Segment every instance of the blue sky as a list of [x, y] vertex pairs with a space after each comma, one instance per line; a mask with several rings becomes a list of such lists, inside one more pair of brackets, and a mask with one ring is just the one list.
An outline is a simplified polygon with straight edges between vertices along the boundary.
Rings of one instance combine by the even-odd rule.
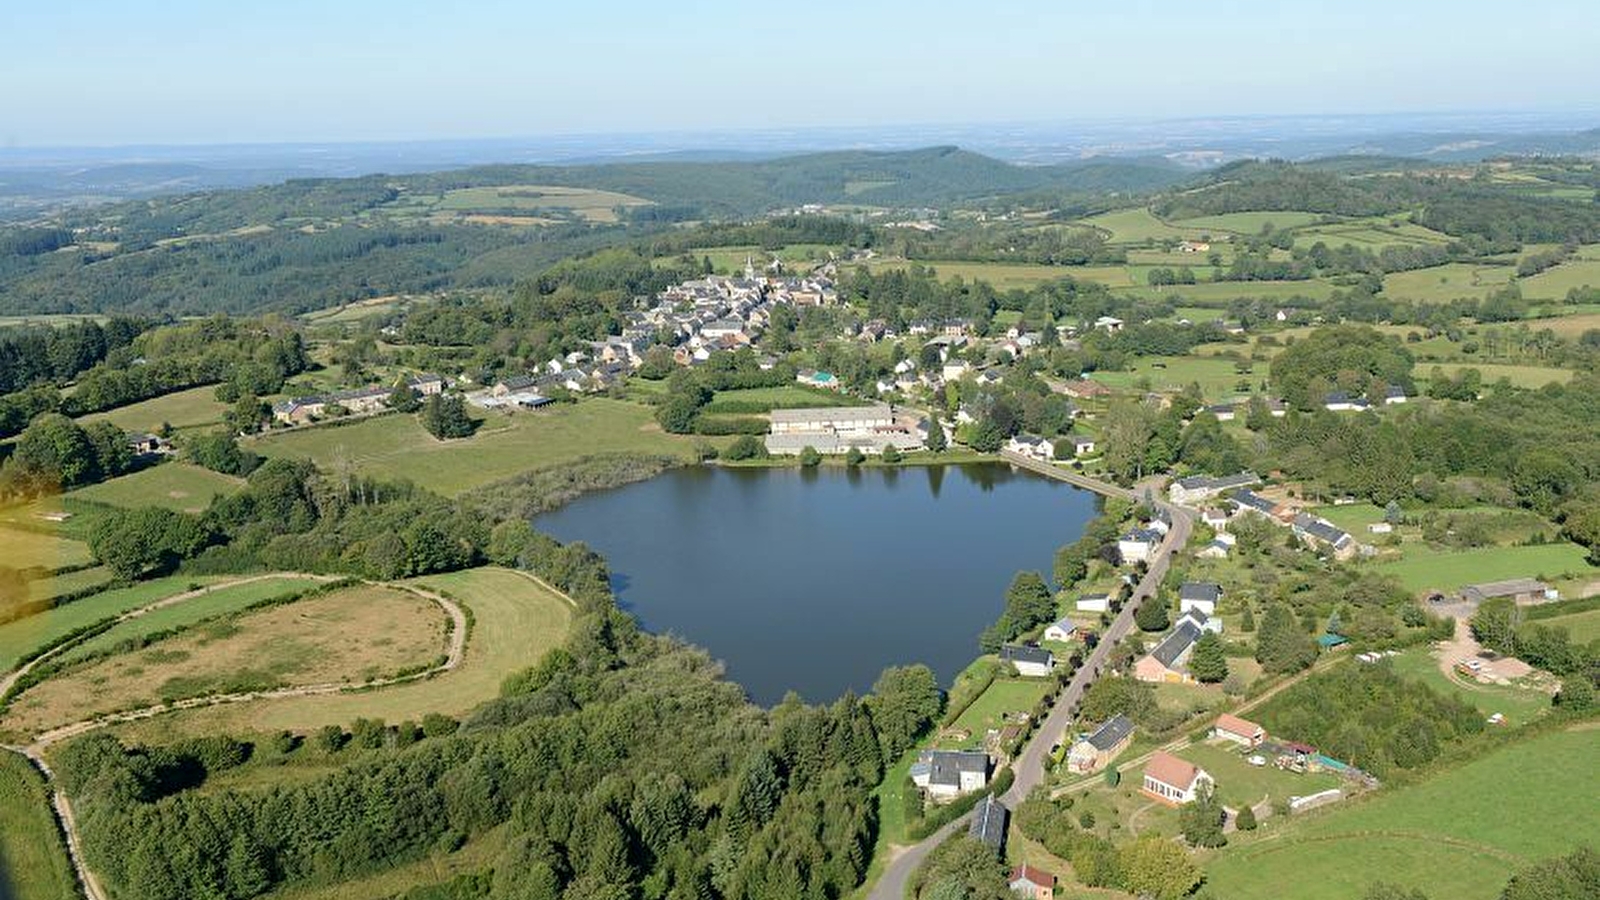
[[1513, 4], [1468, 0], [1336, 0], [1332, 2], [1076, 2], [812, 1], [790, 3], [587, 0], [564, 2], [353, 0], [234, 2], [227, 0], [77, 0], [69, 3], [10, 3], [0, 17], [0, 143], [14, 146], [453, 138], [720, 128], [1007, 121], [1053, 122], [1089, 118], [1595, 108], [1600, 92], [1600, 4], [1589, 0], [1526, 0]]

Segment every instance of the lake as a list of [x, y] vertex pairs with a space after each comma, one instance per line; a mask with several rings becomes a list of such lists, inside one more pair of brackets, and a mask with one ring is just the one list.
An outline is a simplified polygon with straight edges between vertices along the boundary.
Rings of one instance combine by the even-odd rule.
[[650, 480], [585, 496], [535, 520], [536, 527], [565, 541], [584, 540], [608, 558], [618, 601], [650, 631], [673, 634], [709, 650], [758, 704], [773, 705], [790, 689], [812, 702], [829, 702], [848, 689], [865, 693], [886, 665], [926, 662], [946, 684], [978, 654], [978, 634], [999, 615], [1010, 578], [1023, 568], [1049, 575], [1056, 548], [1077, 539], [1097, 509], [1094, 494], [1002, 464], [897, 468], [741, 469], [694, 467], [675, 469]]

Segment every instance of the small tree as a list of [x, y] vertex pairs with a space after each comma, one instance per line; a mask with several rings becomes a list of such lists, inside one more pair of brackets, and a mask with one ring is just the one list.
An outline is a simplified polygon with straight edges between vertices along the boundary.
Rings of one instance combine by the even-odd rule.
[[864, 453], [857, 447], [851, 446], [845, 456], [845, 460], [848, 466], [855, 467], [861, 465], [865, 459]]
[[892, 444], [888, 444], [884, 448], [880, 456], [881, 461], [887, 464], [897, 464], [901, 462], [903, 457], [899, 449]]
[[1180, 828], [1185, 838], [1194, 847], [1221, 847], [1227, 842], [1223, 829], [1225, 812], [1216, 797], [1214, 789], [1208, 784], [1203, 784], [1192, 801], [1180, 809]]
[[420, 407], [421, 403], [415, 390], [402, 380], [396, 384], [390, 394], [387, 402], [391, 408], [403, 413], [409, 413], [417, 411]]
[[1259, 826], [1253, 809], [1249, 806], [1243, 806], [1237, 815], [1235, 824], [1238, 830], [1243, 831], [1254, 831]]
[[1148, 597], [1135, 614], [1135, 622], [1142, 631], [1149, 632], [1158, 632], [1166, 629], [1171, 625], [1166, 603], [1155, 597]]
[[1119, 786], [1121, 779], [1120, 771], [1113, 767], [1109, 767], [1105, 773], [1103, 779], [1107, 787], [1114, 789]]
[[1252, 605], [1246, 603], [1242, 611], [1240, 626], [1241, 631], [1247, 633], [1251, 633], [1255, 631], [1256, 625]]
[[1397, 501], [1391, 500], [1385, 505], [1384, 516], [1384, 521], [1392, 526], [1399, 526], [1403, 520], [1403, 512]]
[[737, 461], [761, 458], [765, 458], [767, 454], [766, 448], [761, 440], [752, 435], [741, 435], [728, 445], [721, 453], [721, 458], [726, 460]]
[[935, 453], [939, 453], [945, 450], [948, 445], [947, 438], [937, 416], [929, 416], [928, 436], [925, 444], [926, 448]]
[[818, 466], [822, 460], [822, 455], [815, 447], [808, 445], [803, 447], [799, 455], [799, 461], [802, 467], [811, 468]]

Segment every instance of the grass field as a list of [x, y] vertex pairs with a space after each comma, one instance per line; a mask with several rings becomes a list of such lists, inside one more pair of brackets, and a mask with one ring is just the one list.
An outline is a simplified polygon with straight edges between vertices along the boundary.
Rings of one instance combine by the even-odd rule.
[[1525, 687], [1475, 683], [1458, 680], [1445, 674], [1440, 668], [1438, 658], [1430, 647], [1413, 647], [1388, 660], [1399, 675], [1425, 684], [1443, 694], [1457, 696], [1480, 710], [1487, 717], [1495, 713], [1503, 713], [1511, 726], [1521, 725], [1550, 709], [1550, 697], [1543, 692]]
[[314, 586], [318, 582], [309, 578], [285, 575], [217, 589], [200, 596], [129, 619], [61, 654], [58, 658], [63, 662], [72, 663], [125, 641], [141, 638], [162, 631], [185, 627], [226, 613], [235, 612], [262, 601], [282, 596]]
[[314, 325], [332, 325], [358, 322], [373, 316], [386, 314], [402, 308], [407, 304], [408, 300], [394, 295], [390, 295], [359, 300], [301, 314], [301, 318]]
[[0, 526], [0, 547], [4, 547], [4, 563], [15, 568], [25, 568], [37, 566], [49, 569], [79, 565], [92, 561], [93, 557], [86, 544], [80, 541], [68, 539], [46, 531]]
[[[978, 262], [943, 260], [915, 260], [917, 264], [934, 269], [940, 279], [947, 280], [957, 277], [969, 282], [984, 281], [998, 289], [1027, 288], [1069, 277], [1081, 280], [1099, 281], [1111, 285], [1127, 286], [1133, 284], [1124, 266], [1056, 266], [1039, 264]], [[896, 258], [870, 261], [867, 266], [874, 271], [908, 268], [911, 263]]]
[[1297, 228], [1315, 223], [1323, 215], [1306, 211], [1249, 211], [1205, 216], [1189, 219], [1175, 220], [1174, 224], [1191, 229], [1197, 228], [1213, 232], [1228, 232], [1251, 235], [1258, 234], [1269, 224], [1275, 230]]
[[348, 426], [277, 432], [250, 442], [251, 449], [268, 456], [312, 458], [323, 469], [336, 472], [348, 468], [372, 476], [390, 479], [406, 478], [430, 490], [451, 495], [523, 472], [598, 453], [627, 452], [668, 454], [690, 459], [696, 439], [665, 434], [655, 423], [650, 408], [636, 403], [589, 397], [574, 404], [561, 404], [543, 411], [510, 413], [490, 412], [475, 436], [440, 442], [424, 431], [413, 415], [386, 415]]
[[1538, 388], [1553, 382], [1565, 384], [1571, 380], [1575, 374], [1573, 370], [1557, 368], [1525, 365], [1467, 363], [1423, 363], [1418, 365], [1417, 372], [1419, 380], [1427, 375], [1435, 365], [1450, 376], [1465, 368], [1477, 368], [1485, 385], [1494, 384], [1502, 378], [1508, 379], [1515, 387]]
[[9, 671], [15, 667], [20, 656], [78, 629], [184, 591], [195, 585], [213, 583], [221, 579], [214, 577], [171, 576], [138, 583], [129, 587], [108, 590], [20, 620], [0, 625], [0, 672]]
[[101, 413], [95, 413], [82, 417], [82, 421], [108, 420], [127, 432], [155, 432], [165, 423], [176, 429], [192, 428], [220, 423], [227, 406], [214, 398], [215, 386], [203, 386], [150, 399]]
[[96, 566], [29, 582], [29, 598], [33, 600], [58, 597], [106, 584], [112, 580], [113, 576], [109, 569], [103, 566]]
[[1198, 383], [1205, 398], [1212, 401], [1220, 401], [1242, 393], [1236, 388], [1241, 380], [1248, 382], [1252, 387], [1267, 376], [1266, 364], [1257, 364], [1250, 375], [1241, 375], [1236, 372], [1233, 360], [1205, 357], [1176, 357], [1160, 356], [1135, 358], [1128, 371], [1099, 371], [1092, 373], [1091, 378], [1109, 387], [1120, 389], [1133, 389], [1140, 379], [1147, 379], [1152, 390], [1182, 389], [1191, 383]]
[[[765, 249], [756, 245], [689, 249], [686, 253], [698, 261], [709, 257], [716, 272], [727, 274], [742, 273], [748, 258], [759, 274], [775, 257], [783, 262], [787, 271], [799, 271], [808, 270], [817, 263], [828, 261], [830, 252], [839, 252], [839, 247], [825, 244], [797, 243], [787, 245], [775, 250]], [[677, 256], [657, 258], [658, 263], [675, 261]]]
[[1585, 644], [1600, 639], [1600, 610], [1589, 610], [1591, 611], [1577, 613], [1541, 620], [1540, 624], [1567, 629], [1573, 643]]
[[77, 490], [70, 496], [119, 507], [158, 506], [183, 512], [198, 513], [206, 509], [214, 497], [230, 494], [242, 486], [243, 480], [184, 462], [168, 462]]
[[1575, 314], [1525, 320], [1524, 324], [1535, 331], [1547, 328], [1566, 338], [1578, 338], [1586, 331], [1593, 329], [1600, 329], [1600, 312], [1580, 312]]
[[50, 678], [18, 695], [4, 715], [5, 726], [24, 732], [36, 732], [118, 710], [138, 708], [189, 697], [308, 684], [367, 681], [432, 663], [445, 648], [447, 619], [433, 602], [408, 592], [377, 586], [359, 586], [241, 615], [214, 620], [134, 652], [87, 663]]
[[1372, 503], [1363, 502], [1354, 504], [1317, 506], [1309, 510], [1313, 514], [1325, 519], [1358, 537], [1367, 534], [1367, 525], [1383, 521], [1384, 511]]
[[971, 733], [966, 741], [942, 741], [936, 745], [947, 749], [956, 748], [981, 749], [987, 730], [1003, 728], [1003, 714], [1030, 711], [1053, 683], [1050, 679], [1008, 679], [996, 679], [956, 720], [954, 727]]
[[[465, 188], [448, 191], [419, 205], [431, 212], [466, 214], [495, 214], [505, 212], [528, 214], [570, 212], [589, 222], [617, 222], [615, 208], [650, 205], [651, 201], [631, 195], [595, 189], [541, 185], [508, 185]], [[423, 201], [418, 197], [411, 197], [410, 202]], [[512, 222], [505, 224], [540, 224]]]
[[1158, 218], [1145, 207], [1113, 211], [1081, 220], [1082, 224], [1107, 232], [1109, 242], [1119, 244], [1142, 243], [1149, 241], [1199, 239], [1211, 233], [1208, 229], [1189, 227], [1187, 222], [1176, 226], [1165, 222]]
[[775, 387], [736, 389], [716, 392], [711, 401], [703, 410], [710, 415], [723, 412], [748, 413], [736, 407], [764, 407], [768, 409], [844, 406], [860, 405], [863, 401], [843, 393], [805, 387], [797, 384]]
[[43, 778], [23, 756], [13, 752], [0, 750], [0, 898], [7, 900], [76, 900], [79, 896], [76, 879], [57, 826]]
[[1458, 900], [1488, 900], [1497, 897], [1511, 873], [1522, 866], [1600, 840], [1600, 821], [1593, 814], [1595, 796], [1600, 796], [1600, 740], [1594, 730], [1571, 730], [1542, 735], [1510, 746], [1415, 785], [1398, 788], [1266, 828], [1253, 837], [1238, 837], [1207, 866], [1208, 891], [1235, 900], [1278, 900], [1285, 884], [1294, 884], [1296, 900], [1342, 900], [1360, 895], [1371, 881], [1380, 879], [1423, 890], [1431, 897]]
[[1375, 218], [1315, 226], [1298, 230], [1295, 235], [1295, 247], [1306, 250], [1320, 242], [1330, 247], [1347, 245], [1372, 252], [1376, 252], [1387, 246], [1421, 246], [1446, 244], [1453, 240], [1449, 236], [1409, 222], [1402, 222], [1397, 225], [1387, 218]]
[[1339, 786], [1342, 780], [1336, 776], [1324, 773], [1295, 774], [1269, 765], [1258, 767], [1249, 765], [1239, 747], [1232, 744], [1203, 743], [1191, 745], [1174, 754], [1201, 767], [1215, 778], [1218, 798], [1226, 805], [1235, 808], [1254, 806], [1266, 798], [1285, 800], [1291, 796], [1303, 796]]
[[1442, 302], [1465, 297], [1481, 298], [1509, 283], [1516, 270], [1508, 266], [1483, 266], [1464, 263], [1451, 263], [1440, 266], [1389, 274], [1383, 279], [1383, 293], [1390, 298], [1422, 302]]
[[1524, 297], [1535, 300], [1559, 300], [1565, 298], [1570, 289], [1582, 287], [1600, 288], [1600, 259], [1574, 259], [1520, 281]]
[[1127, 287], [1112, 287], [1118, 293], [1145, 296], [1160, 296], [1199, 302], [1223, 302], [1240, 299], [1282, 300], [1297, 297], [1313, 299], [1326, 299], [1332, 295], [1336, 285], [1322, 278], [1298, 281], [1213, 282], [1157, 287], [1138, 285]]
[[1568, 573], [1591, 577], [1600, 575], [1600, 569], [1586, 563], [1584, 550], [1574, 544], [1564, 542], [1533, 546], [1489, 547], [1451, 552], [1435, 551], [1420, 545], [1408, 546], [1402, 559], [1377, 563], [1376, 570], [1398, 577], [1407, 588], [1414, 591], [1433, 590], [1449, 591], [1473, 583], [1521, 577], [1558, 578]]
[[127, 727], [132, 738], [151, 741], [170, 740], [172, 734], [256, 733], [286, 729], [306, 732], [325, 724], [346, 724], [358, 717], [378, 717], [393, 722], [437, 712], [458, 717], [497, 695], [504, 678], [538, 662], [546, 652], [565, 640], [573, 609], [565, 600], [518, 572], [489, 567], [414, 579], [411, 583], [450, 594], [472, 612], [474, 620], [463, 663], [456, 669], [429, 679], [372, 691], [264, 701], [184, 711]]

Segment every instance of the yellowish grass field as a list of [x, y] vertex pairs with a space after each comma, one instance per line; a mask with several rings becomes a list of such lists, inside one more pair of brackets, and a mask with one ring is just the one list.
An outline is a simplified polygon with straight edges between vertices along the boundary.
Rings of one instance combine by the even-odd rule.
[[4, 726], [31, 733], [120, 710], [138, 708], [185, 697], [277, 687], [338, 682], [359, 683], [428, 664], [444, 651], [447, 620], [435, 603], [408, 592], [373, 586], [361, 586], [203, 624], [136, 652], [87, 663], [48, 680], [22, 693], [5, 713]]
[[537, 663], [547, 651], [565, 641], [574, 609], [567, 601], [516, 570], [487, 567], [414, 579], [410, 583], [450, 595], [472, 612], [474, 622], [461, 666], [429, 679], [365, 692], [282, 699], [188, 710], [123, 727], [131, 740], [170, 740], [173, 734], [256, 733], [285, 729], [306, 732], [327, 724], [346, 724], [358, 717], [377, 717], [392, 722], [436, 712], [459, 717], [497, 694], [505, 677]]
[[50, 569], [80, 565], [93, 559], [87, 545], [80, 541], [64, 538], [52, 533], [0, 525], [0, 547], [3, 551], [4, 564], [15, 568], [42, 567]]

